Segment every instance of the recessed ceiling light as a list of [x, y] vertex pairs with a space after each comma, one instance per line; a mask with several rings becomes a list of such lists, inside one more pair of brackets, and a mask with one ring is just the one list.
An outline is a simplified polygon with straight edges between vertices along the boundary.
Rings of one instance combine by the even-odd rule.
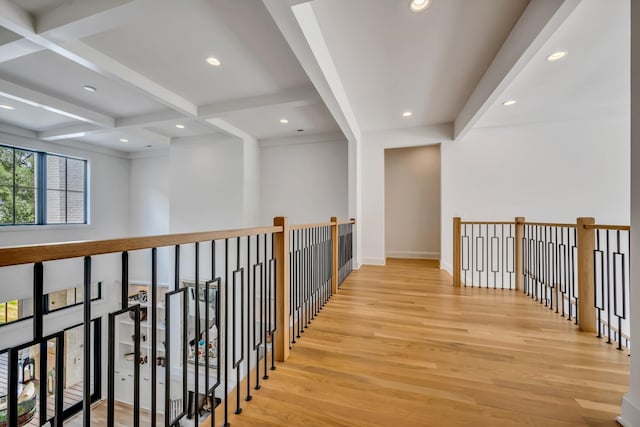
[[515, 100], [506, 100], [508, 101], [504, 101], [503, 104], [505, 106], [511, 106], [517, 103], [517, 101]]
[[297, 132], [304, 132], [304, 129], [297, 129]]
[[208, 64], [217, 67], [221, 65], [221, 61], [217, 58], [213, 57], [208, 57], [206, 60]]
[[83, 85], [83, 89], [85, 89], [87, 91], [91, 92], [95, 92], [98, 90], [94, 87], [89, 85], [85, 85], [84, 87]]
[[281, 120], [280, 118], [280, 123], [285, 124], [289, 123], [289, 122], [286, 118], [282, 118]]
[[15, 108], [11, 106], [3, 104], [0, 104], [0, 108], [7, 110], [15, 110]]
[[126, 143], [130, 141], [127, 139], [123, 138], [119, 140], [121, 141], [120, 142]]
[[185, 127], [185, 126], [181, 124], [177, 124], [175, 127], [179, 129], [184, 129]]
[[402, 113], [402, 117], [403, 117], [407, 118], [412, 116], [414, 114], [410, 111], [406, 111]]
[[559, 60], [563, 58], [567, 55], [568, 52], [566, 51], [557, 51], [546, 57], [547, 61], [551, 62]]
[[431, 0], [411, 0], [409, 6], [411, 11], [414, 12], [419, 12], [424, 10], [429, 7], [430, 3], [431, 5]]

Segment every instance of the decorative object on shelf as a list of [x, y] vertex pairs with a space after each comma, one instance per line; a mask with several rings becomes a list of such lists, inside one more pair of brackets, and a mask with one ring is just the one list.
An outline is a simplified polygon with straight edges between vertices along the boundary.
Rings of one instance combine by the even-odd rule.
[[35, 371], [35, 360], [29, 356], [28, 356], [23, 359], [22, 368], [22, 380], [20, 381], [22, 384], [26, 384], [34, 379]]
[[166, 359], [163, 357], [157, 357], [156, 362], [157, 366], [165, 367]]
[[138, 296], [137, 294], [135, 295], [130, 295], [128, 298], [128, 302], [130, 303], [134, 303], [138, 302]]
[[[141, 334], [141, 340], [142, 342], [146, 342], [147, 338], [146, 334]], [[135, 344], [135, 334], [134, 334], [132, 336], [131, 334], [131, 339]]]
[[[199, 365], [203, 365], [206, 363], [204, 359], [207, 352], [210, 359], [214, 359], [217, 358], [217, 328], [215, 324], [209, 331], [210, 339], [208, 343], [205, 343], [205, 334], [203, 333], [198, 343], [197, 353], [199, 360]], [[189, 363], [194, 364], [195, 362], [196, 349], [194, 340], [190, 340], [190, 344], [188, 358]], [[210, 366], [214, 367], [217, 365], [215, 361], [210, 361]]]
[[[21, 384], [18, 389], [18, 403], [17, 407], [18, 411], [18, 426], [23, 426], [28, 425], [35, 415], [36, 409], [37, 390], [33, 383], [31, 382], [23, 386]], [[5, 395], [0, 398], [0, 427], [7, 427], [7, 400]]]
[[47, 394], [50, 396], [54, 394], [55, 392], [55, 368], [52, 369], [47, 372]]
[[133, 361], [135, 356], [135, 353], [133, 352], [129, 353], [125, 353], [124, 356], [127, 361]]
[[[140, 321], [145, 321], [147, 318], [147, 307], [141, 307], [140, 312]], [[135, 320], [135, 312], [133, 311], [129, 311], [129, 315], [132, 320]]]
[[142, 303], [146, 303], [148, 300], [147, 295], [147, 291], [145, 290], [140, 290], [138, 293], [138, 301]]

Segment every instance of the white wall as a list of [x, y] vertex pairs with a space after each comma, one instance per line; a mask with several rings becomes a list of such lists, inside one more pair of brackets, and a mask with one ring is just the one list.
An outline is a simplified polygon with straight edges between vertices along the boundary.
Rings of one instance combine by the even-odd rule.
[[440, 199], [440, 145], [393, 149], [385, 149], [385, 239], [386, 257], [407, 258], [440, 259], [440, 216], [441, 212]]
[[452, 217], [459, 216], [466, 220], [511, 220], [517, 216], [523, 216], [532, 221], [573, 222], [580, 216], [594, 216], [599, 223], [629, 224], [630, 214], [629, 117], [613, 117], [596, 120], [582, 120], [544, 123], [502, 128], [474, 128], [461, 142], [442, 144], [442, 266], [451, 273], [452, 255]]
[[130, 228], [132, 236], [138, 236], [168, 234], [170, 230], [169, 214], [170, 210], [170, 182], [168, 173], [170, 164], [168, 154], [149, 157], [131, 159], [130, 208]]
[[243, 226], [244, 219], [243, 206], [243, 143], [237, 138], [211, 136], [192, 140], [187, 142], [175, 142], [171, 144], [169, 166], [170, 188], [170, 232], [175, 233], [217, 230], [239, 228]]
[[[633, 257], [630, 262], [631, 273], [631, 283], [638, 283], [640, 276], [640, 260], [638, 255], [640, 251], [640, 114], [640, 4], [634, 0], [631, 4], [631, 117], [636, 117], [631, 122], [630, 138], [631, 142], [631, 243], [630, 253]], [[630, 360], [630, 389], [623, 398], [621, 416], [617, 419], [624, 427], [631, 427], [640, 425], [640, 359], [634, 356]], [[640, 292], [630, 292], [630, 305], [631, 341], [635, 343], [640, 342]]]
[[261, 149], [261, 215], [263, 224], [272, 224], [274, 216], [288, 216], [290, 224], [303, 223], [326, 222], [333, 216], [337, 216], [342, 220], [348, 219], [348, 148], [346, 140], [276, 145], [262, 144]]
[[450, 124], [434, 126], [400, 129], [362, 134], [361, 181], [362, 203], [361, 218], [357, 218], [361, 222], [362, 248], [361, 262], [365, 264], [384, 265], [385, 261], [385, 224], [384, 169], [384, 149], [393, 148], [423, 146], [437, 144], [451, 140], [452, 128]]
[[261, 223], [260, 209], [261, 203], [260, 182], [260, 148], [256, 139], [252, 137], [245, 137], [243, 141], [243, 154], [244, 158], [243, 165], [243, 180], [244, 188], [243, 193], [244, 215], [244, 222], [243, 226], [250, 227], [269, 225], [273, 222]]

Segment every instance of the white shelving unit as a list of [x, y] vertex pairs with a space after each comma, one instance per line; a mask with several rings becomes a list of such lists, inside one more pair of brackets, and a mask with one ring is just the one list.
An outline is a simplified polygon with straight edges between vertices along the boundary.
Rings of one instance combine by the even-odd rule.
[[[166, 350], [164, 345], [165, 337], [165, 295], [169, 289], [167, 285], [158, 284], [157, 311], [157, 351], [155, 359], [150, 357], [151, 349], [152, 320], [151, 299], [151, 287], [149, 283], [132, 281], [129, 285], [129, 296], [138, 295], [140, 291], [147, 291], [147, 301], [140, 304], [142, 310], [146, 309], [147, 313], [146, 320], [140, 322], [140, 333], [141, 337], [140, 348], [141, 359], [146, 357], [146, 362], [140, 366], [140, 402], [142, 408], [147, 409], [151, 407], [150, 397], [152, 369], [157, 369], [158, 388], [158, 410], [164, 413], [164, 397], [165, 367], [157, 364], [159, 358], [164, 359]], [[127, 358], [128, 355], [134, 352], [134, 320], [123, 315], [117, 323], [116, 340], [118, 344], [118, 351], [115, 368], [116, 382], [116, 398], [125, 403], [133, 405], [134, 375], [134, 361]], [[129, 306], [139, 303], [135, 301], [130, 301]]]

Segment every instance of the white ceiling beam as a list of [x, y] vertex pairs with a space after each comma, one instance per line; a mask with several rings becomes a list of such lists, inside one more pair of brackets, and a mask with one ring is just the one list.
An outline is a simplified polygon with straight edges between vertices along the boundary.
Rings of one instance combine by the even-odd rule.
[[163, 110], [163, 111], [120, 118], [116, 119], [116, 128], [121, 129], [140, 127], [144, 127], [160, 125], [169, 122], [184, 120], [185, 116], [182, 114], [174, 110]]
[[[168, 107], [192, 117], [197, 116], [197, 106], [186, 99], [99, 51], [78, 40], [71, 40], [65, 43], [61, 43], [49, 38], [44, 34], [38, 34], [30, 15], [25, 11], [7, 0], [0, 0], [0, 25], [5, 27], [29, 40], [46, 48], [66, 58], [109, 78], [114, 78], [139, 90]], [[120, 0], [111, 0], [110, 4]], [[144, 2], [148, 0], [136, 0]]]
[[174, 0], [71, 0], [35, 18], [35, 32], [53, 41], [61, 42], [81, 39], [116, 28], [137, 18], [144, 19], [148, 15], [150, 10], [160, 9], [172, 4]]
[[[296, 7], [298, 15], [311, 14], [314, 21], [315, 17], [310, 4], [296, 0], [262, 0], [265, 6], [274, 20], [280, 31], [313, 84], [315, 88], [348, 140], [355, 141], [360, 139], [360, 129], [354, 117], [343, 87], [335, 71], [335, 66], [330, 58], [327, 63], [323, 63], [327, 58], [328, 51], [324, 50], [325, 56], [317, 56], [326, 46], [322, 34], [315, 31], [319, 28], [317, 22], [313, 23], [305, 29], [292, 9]], [[337, 76], [339, 81], [334, 80]]]
[[321, 99], [315, 90], [312, 86], [290, 89], [274, 94], [244, 98], [221, 102], [198, 107], [198, 117], [202, 119], [206, 119], [241, 111], [278, 106], [302, 106], [309, 105], [321, 102]]
[[109, 116], [71, 103], [50, 95], [0, 79], [0, 95], [29, 105], [47, 110], [70, 118], [104, 127], [113, 127], [115, 124], [115, 119]]
[[0, 46], [0, 63], [6, 62], [21, 57], [40, 51], [44, 49], [43, 47], [30, 41], [30, 40], [22, 38], [18, 40], [4, 44]]
[[579, 4], [581, 0], [549, 0], [545, 1], [531, 1], [505, 41], [458, 115], [454, 123], [454, 140], [460, 140], [478, 121], [482, 116], [512, 82]]
[[246, 139], [253, 139], [254, 136], [233, 125], [227, 121], [223, 119], [219, 118], [215, 118], [211, 119], [207, 119], [206, 122], [207, 122], [226, 134], [237, 137], [243, 140]]
[[[47, 141], [55, 141], [79, 137], [85, 136], [90, 134], [97, 133], [101, 131], [105, 131], [105, 129], [91, 124], [81, 123], [83, 124], [76, 124], [59, 128], [39, 132], [37, 136], [39, 139]], [[109, 130], [113, 132], [113, 129]]]
[[197, 114], [197, 106], [181, 96], [112, 58], [82, 42], [75, 40], [50, 49], [70, 60], [71, 60], [105, 76], [116, 79], [124, 83], [134, 87], [166, 106], [189, 116], [195, 117]]

